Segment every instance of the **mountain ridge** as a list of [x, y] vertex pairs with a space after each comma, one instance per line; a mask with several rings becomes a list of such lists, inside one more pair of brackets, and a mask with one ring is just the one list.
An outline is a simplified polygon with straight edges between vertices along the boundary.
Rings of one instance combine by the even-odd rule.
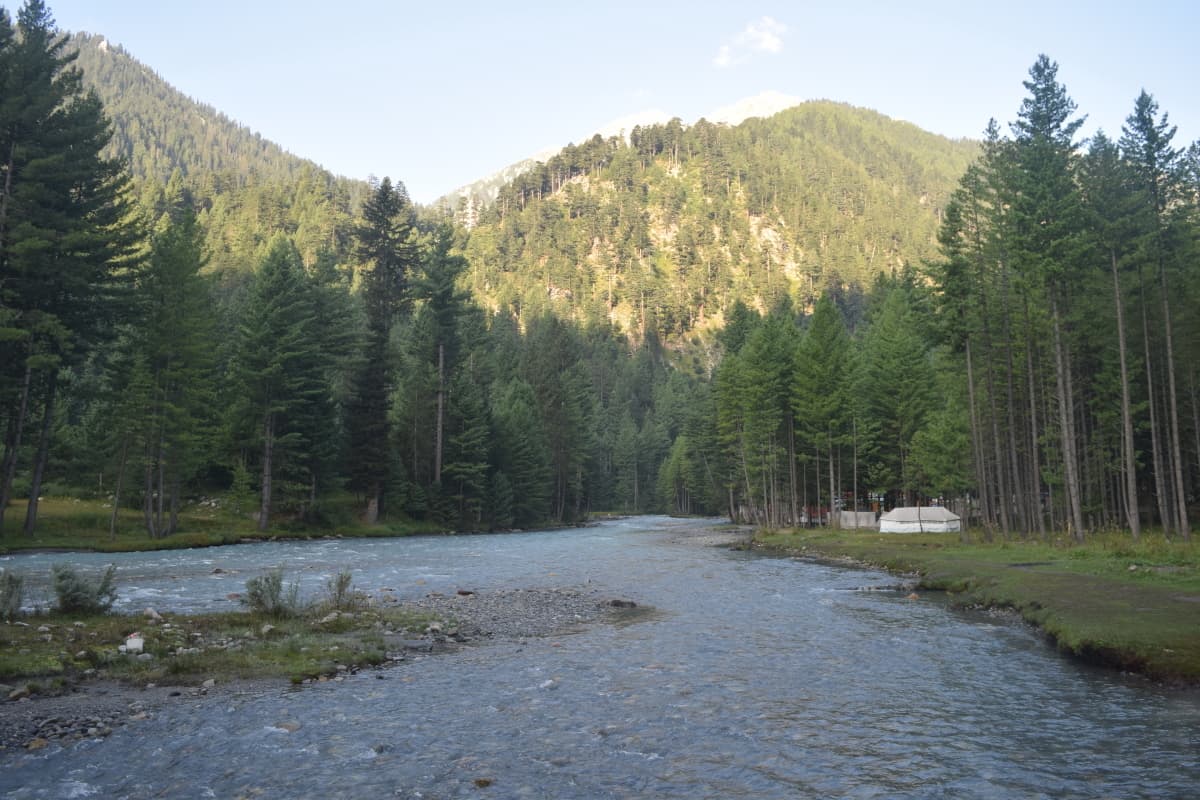
[[[509, 164], [469, 183], [460, 186], [436, 198], [430, 205], [453, 212], [458, 210], [461, 200], [467, 200], [467, 220], [472, 220], [478, 207], [494, 200], [500, 186], [532, 168], [538, 163], [544, 163], [562, 151], [563, 147], [547, 147], [525, 158]], [[801, 98], [772, 90], [767, 90], [718, 108], [697, 118], [720, 124], [735, 126], [749, 118], [769, 116], [804, 102]], [[633, 112], [602, 124], [586, 135], [579, 138], [580, 143], [598, 135], [605, 139], [615, 136], [627, 138], [634, 128], [667, 123], [676, 116], [656, 108]]]

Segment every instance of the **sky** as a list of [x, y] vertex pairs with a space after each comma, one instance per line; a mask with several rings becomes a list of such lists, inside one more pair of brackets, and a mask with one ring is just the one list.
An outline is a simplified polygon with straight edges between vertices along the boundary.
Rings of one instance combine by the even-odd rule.
[[[349, 178], [387, 177], [404, 182], [414, 200], [425, 203], [535, 153], [582, 140], [612, 120], [654, 108], [689, 123], [725, 105], [770, 90], [805, 99], [830, 99], [870, 108], [945, 136], [978, 138], [992, 117], [1006, 127], [1018, 114], [1029, 69], [1042, 52], [1059, 64], [1059, 78], [1086, 118], [1085, 135], [1099, 128], [1116, 138], [1141, 89], [1150, 92], [1178, 129], [1176, 146], [1200, 140], [1200, 2], [1165, 0], [1155, 3], [1008, 1], [770, 2], [545, 1], [401, 0], [46, 0], [61, 30], [101, 33], [184, 92], [297, 154]], [[16, 0], [0, 0], [15, 15]]]

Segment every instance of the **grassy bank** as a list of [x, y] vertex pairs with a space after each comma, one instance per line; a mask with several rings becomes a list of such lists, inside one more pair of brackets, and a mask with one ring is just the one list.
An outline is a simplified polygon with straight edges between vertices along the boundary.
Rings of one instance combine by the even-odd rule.
[[25, 500], [13, 501], [6, 513], [5, 529], [0, 539], [0, 553], [28, 550], [85, 550], [103, 552], [119, 552], [202, 547], [272, 539], [308, 539], [334, 536], [357, 537], [385, 537], [441, 532], [441, 528], [413, 522], [384, 522], [368, 526], [356, 520], [350, 499], [343, 499], [327, 509], [323, 523], [307, 525], [283, 518], [265, 531], [258, 531], [256, 522], [246, 513], [235, 513], [218, 505], [206, 503], [189, 504], [179, 515], [179, 532], [167, 537], [151, 539], [145, 529], [141, 512], [133, 509], [121, 509], [118, 516], [116, 535], [110, 533], [111, 508], [105, 501], [70, 497], [46, 497], [39, 502], [38, 522], [33, 536], [26, 536], [21, 529], [26, 510]]
[[1010, 607], [1045, 633], [1064, 651], [1091, 662], [1142, 673], [1164, 681], [1200, 684], [1200, 545], [1167, 541], [1160, 535], [1148, 535], [1135, 545], [1127, 535], [1097, 535], [1081, 546], [1064, 542], [962, 542], [958, 534], [897, 535], [866, 531], [799, 530], [759, 532], [755, 538], [757, 548], [824, 559], [850, 559], [896, 572], [917, 574], [922, 588], [948, 591], [959, 604]]
[[[89, 679], [107, 679], [137, 684], [198, 685], [209, 678], [221, 683], [258, 678], [289, 679], [294, 682], [335, 675], [341, 671], [380, 664], [404, 647], [403, 642], [423, 633], [434, 617], [397, 608], [384, 608], [335, 613], [325, 611], [280, 619], [248, 611], [197, 615], [162, 615], [161, 621], [121, 615], [39, 615], [0, 625], [0, 684], [29, 686], [32, 693], [55, 693]], [[142, 635], [144, 655], [122, 652], [121, 646], [134, 631]]]

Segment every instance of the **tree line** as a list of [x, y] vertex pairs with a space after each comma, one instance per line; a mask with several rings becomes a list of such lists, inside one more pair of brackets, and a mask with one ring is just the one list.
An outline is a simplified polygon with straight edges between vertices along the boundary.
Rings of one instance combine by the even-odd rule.
[[[827, 279], [820, 292], [777, 262], [734, 248], [761, 213], [805, 219], [826, 200], [785, 198], [805, 158], [756, 173], [749, 153], [836, 129], [842, 149], [893, 153], [891, 180], [923, 185], [942, 167], [903, 154], [895, 127], [880, 120], [847, 128], [844, 108], [817, 106], [768, 123], [638, 128], [629, 141], [594, 139], [512, 183], [471, 231], [413, 205], [400, 182], [377, 180], [333, 218], [335, 234], [312, 237], [274, 213], [244, 226], [254, 246], [222, 249], [233, 233], [201, 192], [203, 173], [134, 182], [112, 152], [112, 127], [43, 2], [27, 0], [13, 21], [0, 11], [0, 213], [0, 422], [4, 427], [0, 520], [17, 495], [27, 497], [24, 531], [36, 529], [39, 496], [52, 489], [110, 498], [114, 533], [123, 507], [136, 509], [149, 537], [171, 536], [190, 497], [213, 493], [260, 525], [332, 525], [348, 512], [369, 523], [413, 518], [464, 531], [576, 522], [594, 510], [717, 513], [768, 526], [804, 524], [837, 510], [942, 500], [1001, 536], [1155, 525], [1185, 537], [1200, 463], [1200, 415], [1193, 355], [1198, 156], [1173, 146], [1174, 130], [1147, 93], [1138, 98], [1120, 138], [1079, 142], [1075, 109], [1048, 58], [1035, 63], [1010, 137], [991, 124], [980, 155], [937, 211], [936, 248], [918, 264], [892, 260], [870, 283]], [[601, 303], [590, 314], [563, 313], [560, 301], [586, 295]], [[695, 324], [711, 302], [721, 325], [711, 339]], [[585, 266], [623, 252], [607, 282]], [[874, 195], [842, 194], [846, 220]], [[657, 224], [666, 220], [676, 238], [663, 248]], [[717, 273], [708, 258], [731, 259]]]
[[1029, 92], [1007, 137], [993, 120], [989, 126], [982, 156], [961, 179], [940, 232], [943, 258], [928, 271], [935, 290], [939, 339], [952, 353], [964, 379], [978, 509], [988, 529], [1029, 534], [1065, 528], [1078, 538], [1097, 528], [1126, 527], [1136, 538], [1147, 523], [1187, 539], [1200, 469], [1200, 419], [1195, 366], [1198, 340], [1195, 313], [1200, 147], [1177, 148], [1168, 116], [1145, 90], [1137, 98], [1117, 140], [1100, 131], [1085, 143], [1077, 135], [1083, 120], [1057, 76], [1057, 65], [1042, 55], [1023, 84]]
[[293, 229], [262, 226], [263, 247], [236, 272], [212, 267], [215, 220], [187, 182], [171, 179], [154, 191], [135, 192], [122, 162], [108, 157], [111, 129], [96, 94], [84, 88], [76, 58], [43, 2], [29, 0], [13, 20], [0, 16], [0, 74], [9, 88], [3, 117], [4, 187], [0, 232], [4, 451], [2, 508], [18, 494], [27, 497], [25, 531], [36, 528], [37, 498], [49, 489], [99, 492], [113, 500], [113, 527], [121, 506], [139, 508], [147, 535], [160, 538], [177, 531], [184, 501], [202, 492], [221, 492], [261, 525], [329, 523], [333, 498], [349, 494], [362, 519], [426, 519], [465, 530], [577, 521], [593, 508], [640, 510], [659, 509], [658, 471], [687, 415], [682, 400], [692, 393], [667, 367], [667, 354], [650, 341], [637, 348], [608, 326], [580, 329], [549, 316], [522, 320], [485, 314], [460, 287], [464, 232], [419, 213], [400, 184], [374, 183], [342, 236], [307, 251]]

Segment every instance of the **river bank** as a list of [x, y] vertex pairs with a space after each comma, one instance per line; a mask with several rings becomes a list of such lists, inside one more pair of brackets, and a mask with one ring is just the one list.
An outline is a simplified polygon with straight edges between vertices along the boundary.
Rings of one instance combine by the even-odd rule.
[[[1057, 654], [1028, 626], [1001, 615], [953, 612], [940, 596], [908, 599], [911, 589], [877, 570], [830, 566], [815, 560], [767, 557], [721, 540], [729, 525], [644, 516], [548, 533], [255, 544], [158, 554], [77, 556], [80, 570], [116, 562], [125, 615], [138, 616], [151, 601], [165, 618], [223, 613], [247, 579], [281, 567], [301, 585], [300, 599], [319, 598], [328, 578], [349, 567], [356, 585], [376, 596], [391, 587], [399, 605], [426, 600], [450, 606], [497, 598], [520, 609], [534, 592], [561, 608], [551, 591], [574, 588], [582, 600], [630, 599], [638, 603], [629, 620], [604, 609], [595, 624], [560, 616], [563, 635], [485, 639], [433, 653], [414, 653], [391, 667], [338, 674], [291, 688], [285, 679], [245, 691], [217, 682], [206, 695], [182, 693], [101, 735], [0, 752], [0, 795], [15, 800], [63, 800], [70, 797], [187, 798], [202, 796], [278, 798], [439, 797], [503, 797], [744, 798], [795, 796], [924, 797], [1118, 797], [1142, 800], [1190, 796], [1200, 776], [1200, 696], [1109, 670], [1089, 669]], [[27, 554], [6, 562], [42, 583], [53, 558]], [[127, 705], [114, 710], [130, 718], [139, 714]]]
[[[575, 588], [535, 588], [495, 591], [433, 592], [415, 600], [397, 601], [390, 592], [381, 592], [365, 610], [314, 615], [310, 619], [268, 622], [251, 613], [198, 616], [163, 614], [156, 619], [114, 615], [70, 623], [54, 615], [3, 624], [4, 653], [0, 655], [0, 752], [45, 747], [53, 741], [105, 737], [117, 726], [144, 721], [169, 706], [210, 701], [234, 694], [257, 693], [287, 686], [341, 681], [363, 669], [376, 669], [381, 680], [391, 668], [412, 667], [425, 659], [475, 644], [564, 635], [598, 623], [631, 621], [649, 610], [628, 599]], [[146, 661], [117, 651], [118, 631], [136, 628], [145, 640]], [[98, 631], [103, 643], [87, 642], [85, 637]], [[296, 661], [297, 650], [309, 651], [314, 657]], [[175, 640], [187, 642], [190, 647], [171, 647]], [[67, 650], [84, 647], [72, 658]]]
[[847, 564], [870, 566], [913, 577], [918, 590], [947, 591], [955, 605], [1011, 609], [1046, 635], [1056, 648], [1086, 662], [1135, 673], [1169, 684], [1200, 685], [1200, 559], [1196, 545], [1145, 538], [1140, 544], [1118, 537], [1097, 537], [1085, 547], [1059, 542], [964, 543], [957, 534], [888, 535], [872, 531], [812, 530], [757, 532], [752, 546], [760, 551]]

